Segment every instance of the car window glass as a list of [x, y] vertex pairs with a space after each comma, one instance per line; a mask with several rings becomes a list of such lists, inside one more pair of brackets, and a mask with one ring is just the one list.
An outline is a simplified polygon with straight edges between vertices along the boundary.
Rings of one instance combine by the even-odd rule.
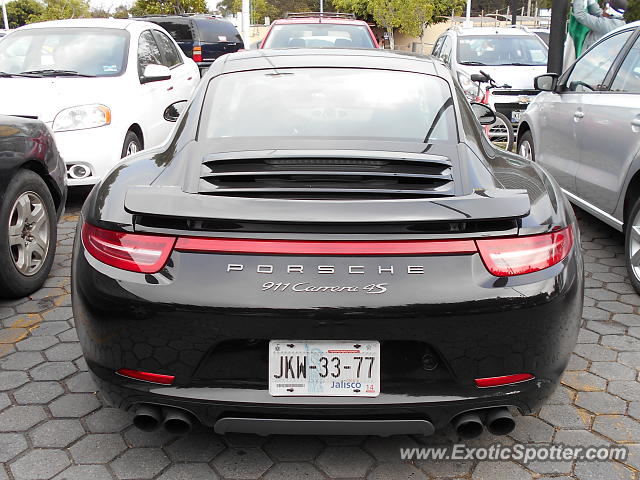
[[509, 65], [522, 66], [542, 66], [547, 64], [547, 49], [542, 40], [537, 35], [497, 35], [467, 35], [458, 38], [457, 62], [463, 64], [497, 66]]
[[440, 54], [440, 58], [441, 58], [443, 62], [448, 63], [450, 62], [452, 43], [451, 39], [448, 35], [444, 40], [443, 45]]
[[612, 91], [632, 93], [640, 93], [640, 38], [639, 38], [629, 52], [621, 66], [615, 78], [611, 87]]
[[173, 42], [163, 33], [159, 31], [154, 31], [157, 43], [161, 50], [164, 55], [165, 60], [164, 64], [170, 68], [183, 63], [182, 58], [176, 48]]
[[153, 19], [152, 21], [163, 28], [178, 42], [191, 42], [194, 40], [192, 31], [188, 19], [170, 19], [157, 20]]
[[441, 38], [439, 38], [433, 48], [432, 53], [433, 56], [439, 56], [440, 50], [442, 46], [444, 39], [442, 36]]
[[214, 43], [219, 42], [229, 42], [233, 43], [242, 42], [242, 38], [234, 25], [229, 22], [223, 20], [209, 19], [198, 19], [196, 22], [199, 37], [202, 42]]
[[365, 25], [314, 24], [281, 24], [273, 26], [266, 40], [264, 48], [321, 48], [325, 47], [332, 48], [375, 48], [368, 29]]
[[583, 92], [588, 92], [602, 90], [602, 85], [607, 74], [618, 54], [631, 35], [632, 31], [626, 31], [611, 37], [596, 45], [582, 56], [576, 63], [565, 84], [568, 91]]
[[152, 64], [163, 65], [159, 49], [150, 30], [141, 33], [138, 48], [138, 65], [139, 75], [143, 75], [144, 70], [147, 65]]

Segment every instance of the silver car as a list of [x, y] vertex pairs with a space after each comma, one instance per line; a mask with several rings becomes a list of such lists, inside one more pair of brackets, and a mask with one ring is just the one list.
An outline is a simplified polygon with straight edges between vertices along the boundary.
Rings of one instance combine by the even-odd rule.
[[616, 29], [596, 43], [559, 77], [554, 74], [541, 75], [535, 79], [535, 87], [544, 92], [537, 96], [523, 115], [518, 132], [518, 153], [541, 164], [553, 175], [572, 202], [625, 234], [626, 261], [630, 279], [635, 289], [640, 293], [640, 21]]

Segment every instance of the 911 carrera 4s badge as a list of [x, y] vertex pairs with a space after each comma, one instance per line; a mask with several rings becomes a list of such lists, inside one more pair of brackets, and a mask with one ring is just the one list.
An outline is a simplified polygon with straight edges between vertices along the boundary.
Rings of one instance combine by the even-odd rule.
[[344, 286], [346, 285], [315, 285], [309, 282], [299, 282], [295, 283], [287, 282], [265, 282], [262, 286], [262, 291], [281, 292], [289, 291], [303, 293], [346, 293], [363, 292], [369, 294], [382, 294], [387, 292], [388, 283], [383, 283], [367, 284], [362, 286], [354, 285]]

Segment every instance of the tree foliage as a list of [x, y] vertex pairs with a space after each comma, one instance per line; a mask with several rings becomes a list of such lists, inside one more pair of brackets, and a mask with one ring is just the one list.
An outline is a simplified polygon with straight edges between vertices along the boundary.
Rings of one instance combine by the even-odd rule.
[[629, 0], [627, 9], [626, 9], [624, 17], [627, 22], [631, 22], [635, 21], [640, 20], [640, 0]]
[[76, 18], [86, 18], [91, 16], [90, 11], [90, 6], [87, 0], [45, 0], [44, 5], [44, 11], [29, 21], [43, 21]]
[[125, 5], [120, 5], [115, 8], [115, 9], [113, 13], [113, 17], [116, 18], [125, 19], [129, 17], [129, 10], [127, 6]]
[[9, 28], [16, 28], [36, 20], [44, 11], [44, 6], [36, 0], [14, 0], [7, 3], [6, 6]]
[[206, 2], [206, 0], [136, 0], [131, 9], [131, 13], [135, 16], [158, 14], [171, 14], [194, 13], [204, 13], [208, 12]]
[[[252, 0], [251, 5], [251, 22], [255, 24], [264, 22], [264, 17], [268, 16], [272, 19], [281, 18], [288, 12], [319, 11], [319, 0]], [[237, 13], [242, 10], [242, 0], [222, 0], [218, 2], [217, 9], [224, 15], [229, 15]], [[325, 0], [324, 5], [325, 12], [334, 9], [330, 0]]]

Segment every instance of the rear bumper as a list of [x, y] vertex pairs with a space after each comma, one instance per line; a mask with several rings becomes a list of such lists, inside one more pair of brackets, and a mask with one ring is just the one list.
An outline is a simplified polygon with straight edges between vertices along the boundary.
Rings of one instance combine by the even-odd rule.
[[[277, 273], [287, 264], [311, 264], [314, 258], [174, 253], [164, 274], [145, 275], [122, 271], [99, 263], [84, 251], [81, 241], [75, 243], [73, 274], [73, 304], [76, 326], [88, 365], [105, 397], [114, 405], [125, 410], [143, 402], [189, 410], [202, 423], [212, 427], [223, 418], [275, 419], [279, 422], [257, 423], [284, 430], [305, 424], [280, 420], [325, 420], [339, 430], [346, 420], [361, 420], [363, 425], [381, 425], [380, 420], [424, 420], [439, 429], [464, 411], [510, 405], [526, 414], [538, 408], [553, 392], [575, 346], [581, 318], [583, 286], [581, 253], [576, 246], [564, 261], [543, 271], [506, 279], [490, 276], [477, 254], [422, 257], [397, 257], [321, 258], [320, 265], [334, 264], [337, 272], [355, 261], [369, 275], [334, 275], [333, 282], [340, 284], [383, 276], [389, 287], [388, 295], [356, 295], [328, 293], [279, 293], [260, 290], [261, 281], [278, 281], [278, 274], [257, 275], [256, 266], [271, 263]], [[378, 397], [273, 397], [268, 393], [265, 343], [274, 338], [298, 340], [379, 340], [382, 345], [382, 391]], [[173, 386], [162, 386], [129, 379], [113, 373], [121, 367], [176, 376]], [[531, 372], [536, 379], [502, 387], [477, 388], [473, 379]], [[427, 372], [420, 362], [420, 356], [385, 354], [385, 346], [395, 353], [394, 345], [420, 346], [437, 358], [438, 367]], [[241, 345], [237, 353], [216, 357], [220, 345]], [[305, 274], [303, 279], [314, 284], [329, 281], [327, 275]], [[422, 275], [405, 275], [407, 265], [424, 264]], [[394, 274], [378, 273], [378, 267], [386, 267], [393, 262]], [[227, 272], [228, 264], [243, 264], [243, 271]], [[247, 429], [250, 422], [233, 422], [234, 428]], [[427, 428], [425, 423], [410, 423], [407, 428]]]

